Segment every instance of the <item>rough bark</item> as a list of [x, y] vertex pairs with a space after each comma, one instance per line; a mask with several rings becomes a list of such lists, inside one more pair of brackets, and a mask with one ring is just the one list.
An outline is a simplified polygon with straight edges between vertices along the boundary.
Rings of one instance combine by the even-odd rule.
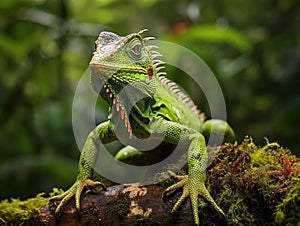
[[152, 185], [144, 186], [136, 184], [128, 184], [108, 187], [106, 191], [99, 191], [95, 193], [83, 193], [81, 201], [81, 214], [78, 213], [74, 206], [74, 200], [70, 201], [66, 206], [60, 218], [61, 219], [56, 219], [53, 213], [57, 204], [54, 202], [42, 208], [40, 218], [47, 221], [47, 225], [193, 225], [193, 217], [191, 211], [190, 201], [187, 199], [180, 210], [176, 214], [172, 214], [171, 210], [178, 198], [179, 193], [173, 194], [165, 199], [162, 199], [162, 194], [165, 188], [160, 185]]

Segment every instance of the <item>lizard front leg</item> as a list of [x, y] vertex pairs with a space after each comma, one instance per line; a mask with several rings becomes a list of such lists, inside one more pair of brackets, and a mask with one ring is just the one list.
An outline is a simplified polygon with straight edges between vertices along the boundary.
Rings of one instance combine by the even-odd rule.
[[198, 196], [201, 196], [212, 205], [217, 212], [223, 216], [225, 215], [221, 208], [217, 205], [209, 193], [205, 186], [206, 175], [207, 161], [208, 157], [205, 140], [204, 136], [196, 130], [181, 125], [175, 122], [172, 122], [161, 119], [159, 119], [152, 124], [153, 132], [164, 133], [165, 136], [164, 141], [172, 143], [175, 142], [182, 142], [183, 146], [188, 148], [188, 175], [182, 176], [174, 176], [181, 181], [172, 185], [166, 189], [163, 195], [164, 196], [169, 192], [177, 189], [183, 187], [183, 193], [172, 209], [173, 213], [177, 211], [179, 207], [189, 195], [190, 196], [195, 225], [196, 224], [199, 225], [198, 204]]
[[190, 196], [192, 208], [195, 224], [199, 225], [198, 204], [198, 196], [201, 196], [213, 206], [216, 211], [220, 214], [225, 217], [225, 215], [221, 208], [217, 205], [209, 193], [205, 186], [206, 174], [207, 158], [207, 154], [205, 142], [204, 138], [200, 133], [194, 137], [191, 142], [188, 151], [188, 175], [182, 176], [178, 176], [173, 174], [175, 178], [179, 179], [180, 181], [172, 185], [166, 189], [164, 195], [170, 191], [183, 187], [183, 191], [182, 195], [172, 209], [172, 213], [176, 212], [180, 206], [188, 196]]
[[113, 127], [110, 121], [105, 121], [107, 122], [102, 123], [95, 128], [88, 136], [85, 143], [81, 153], [79, 162], [78, 166], [79, 172], [75, 182], [67, 191], [62, 194], [52, 197], [52, 200], [57, 200], [62, 199], [57, 207], [55, 213], [59, 214], [67, 203], [75, 196], [75, 204], [76, 208], [80, 213], [80, 199], [82, 191], [86, 187], [93, 187], [98, 186], [105, 187], [101, 182], [92, 180], [93, 169], [93, 165], [98, 152], [98, 148], [100, 142], [104, 144], [116, 140], [116, 137], [114, 132]]

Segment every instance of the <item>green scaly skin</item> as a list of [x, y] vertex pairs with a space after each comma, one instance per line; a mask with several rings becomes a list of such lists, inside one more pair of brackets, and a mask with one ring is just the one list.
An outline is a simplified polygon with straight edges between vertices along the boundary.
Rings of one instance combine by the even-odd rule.
[[[185, 199], [189, 196], [191, 200], [195, 224], [199, 224], [198, 207], [198, 195], [200, 195], [212, 205], [216, 211], [225, 216], [224, 212], [218, 206], [210, 195], [205, 186], [207, 161], [208, 158], [205, 139], [213, 132], [218, 133], [225, 133], [224, 141], [232, 143], [235, 139], [234, 132], [226, 122], [219, 120], [212, 120], [204, 121], [203, 115], [196, 107], [190, 98], [174, 83], [164, 77], [165, 72], [159, 72], [162, 68], [163, 61], [153, 59], [161, 55], [153, 50], [154, 46], [147, 46], [146, 42], [151, 38], [141, 38], [142, 31], [122, 37], [110, 32], [101, 32], [96, 42], [95, 50], [90, 63], [92, 87], [110, 104], [110, 112], [108, 120], [97, 126], [89, 135], [83, 148], [79, 162], [79, 173], [75, 182], [71, 188], [61, 195], [55, 197], [52, 199], [62, 199], [56, 210], [57, 214], [61, 212], [66, 203], [75, 195], [76, 209], [80, 212], [80, 195], [85, 187], [105, 186], [101, 183], [92, 180], [93, 166], [98, 150], [99, 142], [105, 144], [117, 140], [128, 145], [116, 154], [116, 159], [121, 161], [144, 165], [157, 161], [162, 158], [161, 154], [167, 152], [180, 142], [188, 152], [188, 175], [182, 176], [174, 176], [180, 181], [166, 189], [164, 195], [183, 186], [183, 193], [171, 212], [175, 212]], [[158, 141], [162, 144], [154, 148], [153, 152], [143, 152], [138, 150], [138, 141], [145, 139], [152, 141]]]

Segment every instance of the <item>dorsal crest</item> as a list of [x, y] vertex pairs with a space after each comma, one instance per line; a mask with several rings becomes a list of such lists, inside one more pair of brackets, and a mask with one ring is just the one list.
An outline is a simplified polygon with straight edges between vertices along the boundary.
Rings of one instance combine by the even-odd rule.
[[203, 120], [204, 122], [206, 117], [204, 113], [200, 111], [191, 98], [178, 84], [170, 80], [164, 76], [160, 76], [159, 79], [161, 83], [165, 86], [178, 97], [178, 101], [179, 99], [191, 112], [203, 122]]

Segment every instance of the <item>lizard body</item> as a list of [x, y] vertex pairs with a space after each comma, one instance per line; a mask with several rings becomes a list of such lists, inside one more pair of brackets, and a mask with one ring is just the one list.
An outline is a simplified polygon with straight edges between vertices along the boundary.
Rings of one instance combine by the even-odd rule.
[[[97, 140], [104, 144], [117, 140], [128, 146], [115, 155], [118, 160], [139, 165], [150, 164], [158, 161], [172, 151], [174, 146], [181, 142], [188, 152], [188, 174], [184, 176], [175, 176], [180, 181], [166, 189], [165, 193], [183, 187], [183, 193], [171, 212], [175, 212], [185, 199], [190, 195], [195, 223], [199, 225], [198, 206], [198, 195], [200, 195], [212, 205], [221, 215], [226, 216], [210, 195], [205, 186], [207, 161], [208, 157], [206, 149], [206, 144], [204, 135], [208, 136], [213, 131], [220, 131], [225, 133], [224, 141], [231, 142], [235, 140], [234, 132], [226, 122], [219, 120], [204, 120], [204, 115], [198, 109], [189, 96], [175, 83], [166, 78], [161, 70], [163, 62], [156, 59], [160, 54], [153, 50], [155, 46], [147, 46], [147, 41], [151, 38], [141, 38], [142, 31], [122, 37], [111, 32], [101, 32], [96, 42], [95, 49], [90, 64], [92, 86], [110, 106], [109, 119], [96, 127], [89, 135], [83, 148], [79, 162], [79, 173], [75, 182], [71, 188], [61, 195], [54, 197], [54, 199], [62, 199], [56, 210], [56, 214], [60, 212], [66, 203], [75, 195], [76, 207], [80, 211], [80, 196], [85, 186], [93, 187], [99, 185], [104, 186], [101, 182], [92, 180], [93, 168], [93, 163], [98, 151]], [[143, 152], [138, 150], [143, 146], [143, 140], [151, 143], [161, 141], [160, 145], [154, 147], [152, 152]], [[127, 155], [131, 151], [137, 155]]]

